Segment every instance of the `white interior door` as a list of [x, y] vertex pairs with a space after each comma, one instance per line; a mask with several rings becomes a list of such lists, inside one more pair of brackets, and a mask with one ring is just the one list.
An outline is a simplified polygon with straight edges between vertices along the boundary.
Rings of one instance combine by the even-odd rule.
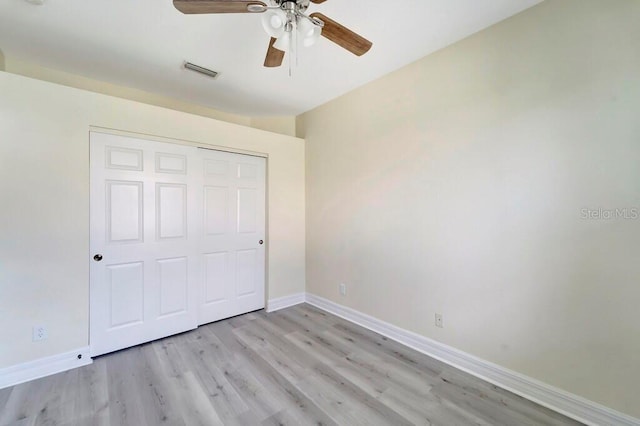
[[198, 242], [202, 220], [198, 215], [199, 179], [196, 170], [198, 161], [197, 148], [92, 132], [90, 137], [91, 173], [91, 232], [90, 303], [90, 337], [91, 355], [95, 356], [191, 329], [197, 327], [197, 306], [199, 269]]
[[200, 325], [265, 307], [265, 200], [266, 162], [264, 158], [200, 149], [203, 168], [203, 188], [202, 205], [204, 222], [200, 248], [203, 284], [198, 319]]

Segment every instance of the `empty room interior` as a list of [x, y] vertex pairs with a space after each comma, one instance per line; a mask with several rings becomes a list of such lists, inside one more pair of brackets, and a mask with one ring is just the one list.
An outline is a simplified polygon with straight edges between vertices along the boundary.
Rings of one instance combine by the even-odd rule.
[[640, 425], [640, 1], [636, 0], [205, 0], [3, 0], [0, 9], [0, 426], [71, 425]]

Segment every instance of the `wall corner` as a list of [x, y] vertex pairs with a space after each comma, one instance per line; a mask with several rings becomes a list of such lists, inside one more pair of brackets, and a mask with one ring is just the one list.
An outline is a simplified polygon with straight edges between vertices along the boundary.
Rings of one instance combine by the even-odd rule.
[[295, 117], [295, 135], [296, 137], [304, 139], [306, 131], [304, 123], [304, 114], [301, 114]]

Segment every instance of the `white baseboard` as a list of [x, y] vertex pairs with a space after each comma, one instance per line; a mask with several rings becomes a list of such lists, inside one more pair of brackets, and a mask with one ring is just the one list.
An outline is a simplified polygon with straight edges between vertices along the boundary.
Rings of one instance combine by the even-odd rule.
[[298, 293], [295, 294], [269, 300], [267, 304], [267, 312], [272, 312], [292, 306], [306, 302], [305, 301], [305, 293]]
[[72, 351], [43, 358], [0, 369], [0, 389], [8, 387], [75, 368], [86, 365], [91, 364], [92, 360], [90, 356], [89, 347], [84, 347]]
[[326, 299], [307, 293], [305, 299], [307, 303], [385, 336], [407, 346], [500, 387], [588, 425], [601, 426], [607, 425], [634, 426], [640, 425], [640, 420], [614, 410], [508, 369], [476, 357], [444, 344], [393, 325]]

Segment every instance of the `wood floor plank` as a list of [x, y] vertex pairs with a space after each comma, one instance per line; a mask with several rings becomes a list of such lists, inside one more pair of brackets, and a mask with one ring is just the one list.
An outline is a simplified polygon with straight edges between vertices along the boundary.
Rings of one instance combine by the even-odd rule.
[[0, 426], [62, 425], [66, 426], [227, 425], [235, 426], [256, 425], [431, 425], [454, 426], [574, 425], [578, 423], [373, 332], [303, 303], [274, 313], [259, 311], [202, 326], [192, 331], [96, 358], [91, 365], [9, 388], [0, 390]]
[[9, 387], [8, 388], [0, 389], [0, 419], [2, 416], [1, 412], [2, 413], [4, 412], [5, 408], [6, 405], [13, 390], [13, 388]]
[[37, 424], [56, 424], [58, 418], [63, 418], [76, 419], [76, 401], [81, 390], [81, 371], [78, 369], [73, 369], [52, 377], [57, 380], [53, 385], [55, 391], [48, 394], [45, 398], [45, 407], [35, 419]]
[[152, 345], [146, 344], [139, 347], [141, 357], [136, 357], [134, 368], [138, 370], [139, 378], [135, 383], [135, 390], [139, 393], [144, 412], [145, 418], [148, 424], [157, 424], [184, 425], [185, 423], [179, 409], [179, 404], [174, 397], [175, 393], [172, 388], [172, 378], [168, 377], [163, 374], [162, 365]]
[[529, 403], [523, 398], [508, 392], [486, 382], [478, 381], [473, 377], [463, 372], [451, 370], [442, 374], [440, 383], [433, 388], [438, 395], [468, 412], [480, 417], [493, 424], [505, 424], [536, 425], [545, 424], [550, 425], [567, 424], [567, 419], [550, 411], [544, 411]]
[[370, 425], [374, 424], [387, 425], [410, 425], [411, 423], [389, 407], [370, 395], [353, 383], [325, 364], [317, 363], [299, 386], [304, 392], [314, 400], [319, 400], [318, 404], [334, 419], [339, 419], [339, 424], [354, 425]]
[[[332, 418], [347, 424], [408, 424], [405, 420], [378, 402], [359, 387], [349, 382], [345, 377], [335, 374], [335, 370], [322, 362], [316, 362], [314, 356], [301, 350], [297, 350], [289, 345], [277, 336], [271, 335], [263, 329], [267, 334], [263, 335], [257, 330], [252, 330], [246, 327], [234, 331], [240, 335], [264, 358], [275, 368], [285, 368], [290, 376], [304, 377], [303, 381], [298, 381], [297, 385], [304, 393], [318, 404]], [[287, 347], [286, 353], [279, 347]], [[316, 374], [307, 374], [314, 371]], [[299, 363], [304, 359], [304, 364]]]
[[405, 388], [392, 386], [385, 391], [378, 399], [399, 413], [416, 425], [435, 425], [439, 426], [460, 425], [472, 425], [491, 426], [491, 424], [484, 421], [483, 419], [466, 412], [455, 407], [450, 407], [436, 395], [431, 395], [428, 399]]
[[172, 378], [174, 394], [183, 408], [182, 413], [186, 425], [203, 426], [215, 426], [224, 424], [207, 397], [204, 390], [198, 382], [194, 374], [189, 371], [181, 377]]
[[328, 416], [311, 400], [304, 395], [296, 386], [282, 374], [279, 368], [274, 368], [263, 358], [256, 352], [251, 349], [247, 346], [241, 346], [240, 341], [233, 333], [224, 333], [232, 342], [225, 341], [230, 347], [234, 347], [246, 357], [249, 362], [246, 368], [268, 389], [280, 400], [282, 405], [286, 407], [288, 417], [296, 420], [295, 425], [332, 425], [337, 424]]
[[[313, 345], [318, 350], [323, 350], [322, 348], [333, 348], [342, 344], [341, 353], [349, 353], [344, 358], [343, 366], [357, 374], [364, 374], [368, 377], [375, 377], [385, 383], [384, 388], [394, 385], [408, 389], [417, 394], [425, 396], [429, 394], [432, 386], [438, 382], [438, 377], [428, 374], [423, 371], [406, 366], [383, 352], [366, 350], [353, 343], [340, 340], [332, 330], [325, 330], [321, 340], [315, 340], [315, 346], [313, 343], [314, 337], [308, 334], [306, 336], [308, 345]], [[336, 369], [341, 370], [341, 365], [335, 364]]]
[[294, 306], [290, 309], [283, 310], [278, 312], [281, 317], [289, 322], [296, 327], [296, 331], [309, 332], [313, 331], [317, 333], [321, 332], [330, 327], [334, 324], [323, 319], [313, 318], [308, 315], [301, 314], [297, 307]]
[[284, 313], [291, 312], [309, 319], [315, 323], [324, 323], [327, 327], [331, 327], [345, 320], [322, 310], [311, 305], [306, 304], [304, 305], [297, 305], [293, 306], [289, 309], [282, 311]]
[[134, 368], [135, 359], [140, 356], [140, 352], [139, 348], [135, 347], [127, 350], [117, 352], [108, 356], [107, 370], [108, 376], [109, 408], [109, 417], [112, 425], [121, 426], [132, 424], [145, 424], [145, 418], [139, 393], [135, 390], [135, 382], [138, 378], [137, 373]]
[[72, 372], [65, 372], [35, 381], [25, 383], [15, 386], [2, 413], [0, 413], [0, 424], [2, 425], [14, 422], [25, 422], [25, 419], [29, 419], [33, 424], [40, 424], [53, 423], [52, 419], [69, 414], [68, 407], [64, 406], [64, 400], [63, 395], [67, 390], [65, 387]]
[[240, 330], [234, 330], [234, 333], [241, 342], [246, 345], [244, 350], [245, 356], [250, 357], [252, 356], [250, 352], [255, 352], [259, 358], [262, 358], [270, 367], [275, 369], [290, 382], [297, 385], [305, 373], [307, 367], [304, 364], [309, 360], [295, 359], [288, 354], [283, 352], [279, 349], [278, 345], [274, 346], [267, 341], [253, 330], [242, 329]]
[[[195, 334], [191, 335], [201, 338], [189, 339], [188, 343], [181, 347], [182, 358], [186, 364], [190, 365], [192, 371], [205, 391], [211, 404], [223, 422], [227, 424], [234, 422], [237, 417], [249, 410], [248, 406], [242, 396], [237, 392], [228, 379], [232, 365], [227, 359], [232, 355], [225, 356], [221, 354], [227, 350], [217, 342], [211, 342], [214, 336], [204, 340], [201, 334]], [[224, 358], [225, 362], [221, 362]]]
[[224, 424], [211, 402], [205, 385], [198, 379], [193, 371], [195, 367], [189, 363], [189, 359], [184, 350], [188, 345], [184, 334], [152, 343], [151, 348], [157, 357], [159, 374], [164, 376], [167, 383], [168, 396], [179, 408], [181, 423], [188, 425], [213, 425]]
[[334, 328], [325, 331], [324, 336], [325, 340], [332, 344], [343, 344], [352, 351], [351, 359], [364, 365], [375, 364], [376, 368], [395, 381], [403, 383], [403, 387], [411, 387], [418, 392], [426, 384], [433, 385], [439, 382], [440, 373], [446, 370], [443, 366], [435, 365], [430, 358], [426, 364], [420, 357], [410, 352], [400, 353], [398, 349], [393, 346], [381, 346], [365, 337], [353, 335]]
[[0, 424], [3, 426], [32, 426], [36, 425], [36, 421], [34, 417], [31, 417], [27, 418], [23, 418], [17, 421], [5, 424]]
[[85, 424], [89, 424], [99, 426], [107, 426], [110, 424], [109, 415], [109, 398], [107, 378], [107, 364], [105, 360], [100, 359], [85, 368], [81, 368], [77, 369], [79, 382], [76, 388], [76, 392], [73, 403], [74, 411], [73, 417], [78, 425]]
[[[334, 368], [322, 361], [331, 362], [327, 359], [318, 362], [317, 354], [308, 353], [303, 349], [294, 347], [278, 336], [271, 334], [267, 328], [258, 328], [259, 322], [254, 327], [248, 326], [233, 331], [238, 334], [275, 368], [285, 366], [292, 371], [292, 375], [304, 378], [297, 382], [297, 386], [309, 397], [313, 400], [332, 418], [343, 424], [392, 424], [401, 425], [410, 423], [392, 410], [380, 403], [375, 398], [343, 376], [337, 373]], [[282, 350], [283, 346], [287, 351]], [[304, 365], [299, 364], [304, 361]]]
[[335, 353], [307, 336], [300, 333], [291, 333], [286, 336], [291, 342], [302, 350], [306, 351], [307, 356], [332, 367], [337, 372], [360, 388], [371, 396], [377, 397], [385, 391], [388, 387], [388, 382], [385, 378], [375, 374], [371, 374], [367, 371], [351, 364], [353, 358], [348, 354], [339, 358], [335, 357]]
[[433, 377], [439, 376], [442, 372], [450, 367], [443, 363], [418, 352], [386, 337], [346, 321], [342, 321], [334, 326], [330, 331], [343, 339], [343, 340], [359, 347], [375, 353], [382, 353], [387, 355], [395, 360]]
[[[268, 400], [274, 398], [276, 402], [271, 402], [272, 407], [280, 406], [287, 407], [291, 416], [297, 419], [297, 424], [318, 424], [331, 425], [335, 423], [327, 416], [277, 369], [273, 367], [236, 334], [237, 329], [225, 322], [213, 324], [211, 329], [233, 356], [243, 367], [243, 371], [250, 371], [253, 376], [269, 390]], [[256, 398], [256, 395], [249, 395], [249, 400], [255, 403], [260, 402], [260, 398]], [[241, 380], [236, 383], [239, 388], [244, 390], [248, 387]], [[264, 408], [259, 411], [264, 412]]]
[[262, 383], [250, 370], [236, 370], [229, 373], [229, 381], [234, 387], [245, 399], [251, 410], [260, 421], [272, 416], [285, 408], [285, 404], [273, 393], [266, 387]]
[[0, 426], [2, 426], [27, 418], [27, 413], [23, 414], [19, 411], [22, 401], [25, 397], [26, 387], [21, 384], [1, 390], [3, 401], [0, 412]]
[[[288, 379], [277, 369], [280, 365], [276, 364], [276, 369], [269, 361], [276, 358], [271, 358], [262, 349], [262, 339], [249, 331], [246, 327], [229, 329], [221, 333], [224, 342], [237, 353], [242, 355], [249, 362], [250, 367], [234, 371], [230, 375], [230, 379], [239, 391], [247, 397], [248, 403], [252, 405], [253, 410], [259, 413], [262, 421], [289, 407], [303, 405], [300, 402], [304, 397]], [[289, 379], [296, 377], [296, 373], [287, 370]], [[281, 390], [285, 390], [286, 394], [284, 398]], [[309, 402], [307, 405], [312, 406]]]

